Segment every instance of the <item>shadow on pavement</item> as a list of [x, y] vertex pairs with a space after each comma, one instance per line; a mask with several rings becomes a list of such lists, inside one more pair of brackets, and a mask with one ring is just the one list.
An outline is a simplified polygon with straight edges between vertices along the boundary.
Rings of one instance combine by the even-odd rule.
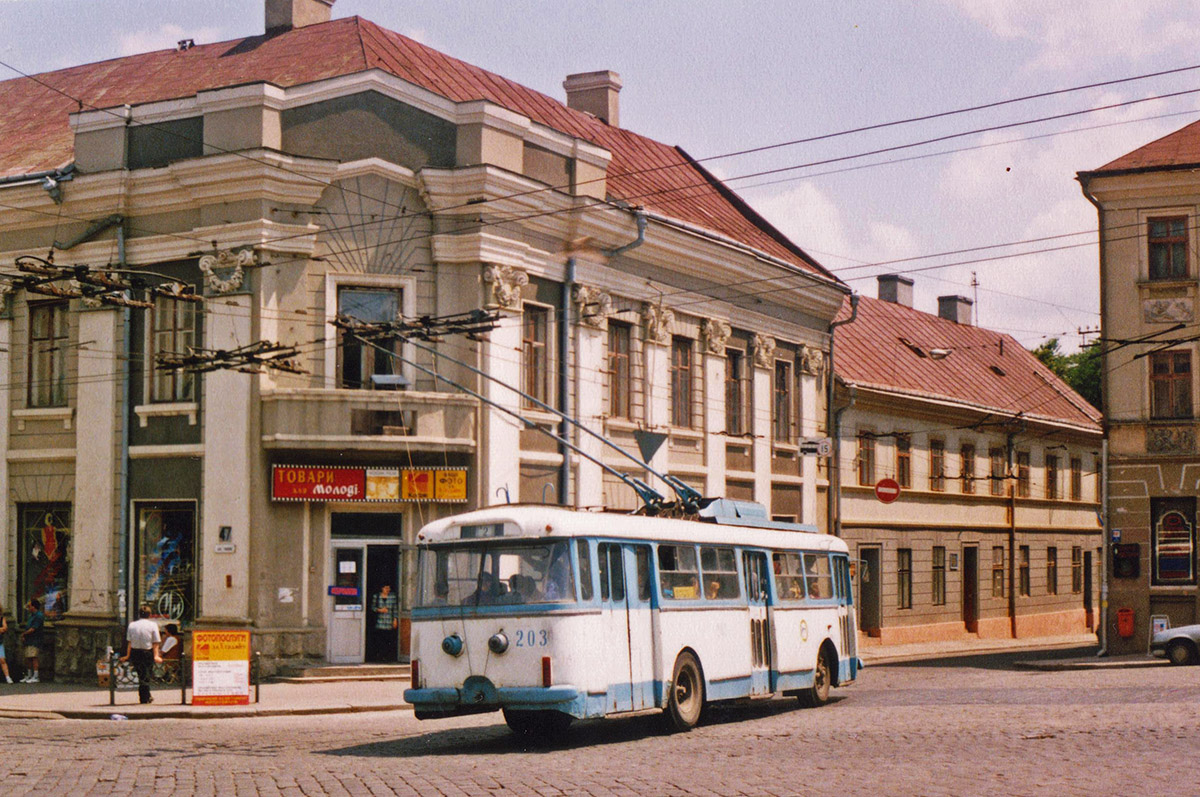
[[[636, 717], [581, 721], [574, 722], [567, 731], [555, 738], [542, 741], [530, 740], [513, 735], [502, 722], [484, 727], [454, 728], [403, 738], [357, 745], [319, 752], [334, 756], [399, 758], [471, 754], [476, 755], [498, 755], [564, 751], [670, 735], [664, 717], [656, 714]], [[709, 707], [700, 727], [746, 722], [787, 713], [826, 710], [847, 697], [833, 696], [825, 709], [802, 709], [792, 697], [746, 704]]]
[[1027, 661], [1042, 661], [1093, 657], [1099, 649], [1098, 645], [1093, 644], [1068, 648], [1011, 650], [971, 654], [965, 653], [912, 661], [886, 662], [869, 665], [864, 672], [869, 675], [872, 669], [885, 667], [892, 668], [970, 668], [988, 670], [1019, 670], [1015, 663]]

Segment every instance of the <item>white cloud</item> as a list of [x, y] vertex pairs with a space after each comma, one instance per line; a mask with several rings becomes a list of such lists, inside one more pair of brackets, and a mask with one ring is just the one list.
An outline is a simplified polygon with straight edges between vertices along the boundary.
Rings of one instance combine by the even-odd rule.
[[1100, 60], [1106, 56], [1135, 62], [1150, 54], [1164, 52], [1195, 41], [1200, 33], [1200, 25], [1195, 22], [1194, 4], [1188, 0], [1075, 0], [1055, 2], [1040, 0], [944, 0], [951, 5], [1001, 38], [1026, 40], [1039, 46], [1039, 55], [1028, 66], [1034, 68], [1060, 68], [1069, 66], [1082, 57]]
[[119, 55], [124, 56], [163, 49], [174, 49], [178, 41], [190, 38], [198, 44], [219, 40], [219, 29], [215, 27], [206, 27], [186, 31], [178, 25], [168, 23], [159, 26], [157, 29], [132, 31], [121, 35], [118, 41]]

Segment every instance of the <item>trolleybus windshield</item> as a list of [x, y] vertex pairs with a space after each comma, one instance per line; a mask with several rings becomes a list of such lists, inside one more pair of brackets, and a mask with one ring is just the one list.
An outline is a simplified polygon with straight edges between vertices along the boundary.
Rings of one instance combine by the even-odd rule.
[[418, 604], [423, 607], [457, 606], [466, 607], [540, 603], [568, 603], [576, 600], [569, 545], [567, 541], [513, 544], [494, 540], [486, 540], [424, 549], [420, 552], [421, 586]]

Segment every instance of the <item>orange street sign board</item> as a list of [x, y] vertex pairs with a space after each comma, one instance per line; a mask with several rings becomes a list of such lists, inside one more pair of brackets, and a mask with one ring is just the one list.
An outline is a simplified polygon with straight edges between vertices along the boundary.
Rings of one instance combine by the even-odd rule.
[[250, 631], [193, 631], [193, 705], [248, 705], [250, 690], [249, 666], [250, 652]]

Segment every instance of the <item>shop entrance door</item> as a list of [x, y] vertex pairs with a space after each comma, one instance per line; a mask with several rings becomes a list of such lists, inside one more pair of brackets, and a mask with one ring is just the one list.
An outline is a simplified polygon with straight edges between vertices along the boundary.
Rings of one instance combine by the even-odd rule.
[[336, 664], [397, 663], [407, 652], [406, 639], [402, 639], [407, 628], [404, 616], [404, 585], [401, 578], [401, 515], [394, 513], [335, 513], [331, 515], [330, 582], [327, 660]]
[[364, 595], [365, 551], [363, 545], [337, 544], [332, 551], [332, 604], [328, 627], [329, 661], [334, 664], [361, 663], [364, 659], [365, 641], [364, 637], [365, 601]]

